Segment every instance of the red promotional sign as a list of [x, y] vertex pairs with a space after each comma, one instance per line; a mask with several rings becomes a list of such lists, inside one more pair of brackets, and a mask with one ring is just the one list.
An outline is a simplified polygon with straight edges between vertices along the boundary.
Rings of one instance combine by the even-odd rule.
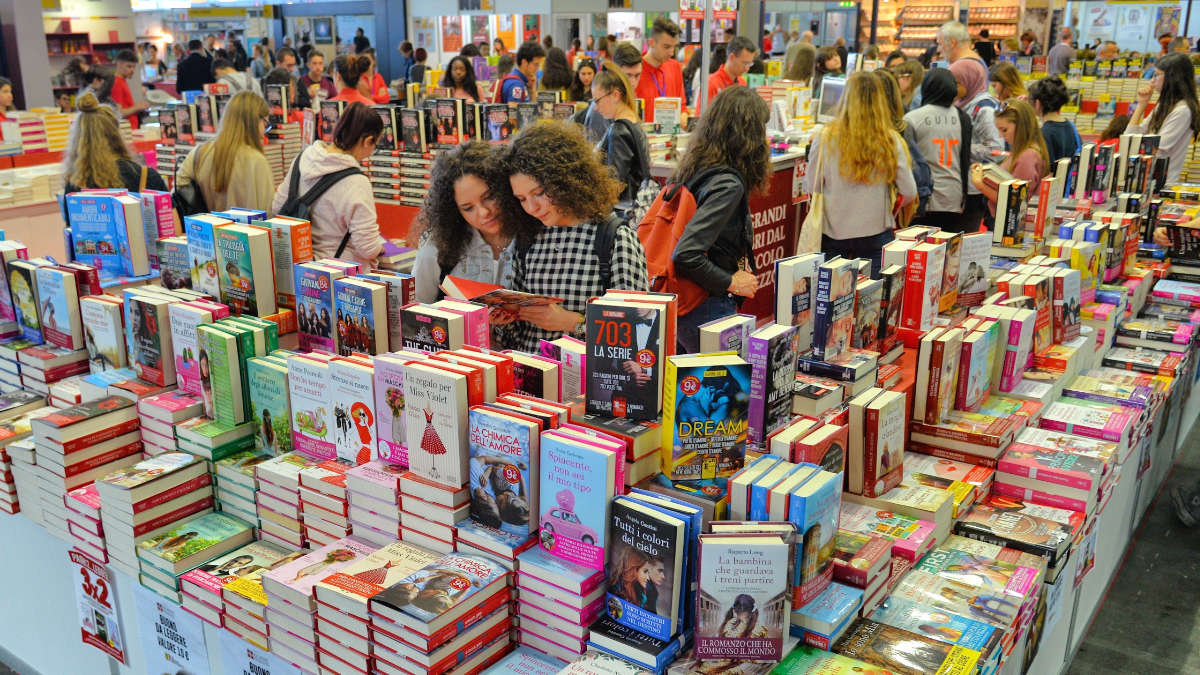
[[128, 665], [116, 602], [116, 591], [112, 584], [112, 574], [109, 569], [76, 550], [70, 550], [69, 555], [75, 569], [75, 589], [79, 611], [82, 642], [95, 647], [123, 664]]
[[758, 290], [754, 297], [745, 301], [739, 311], [745, 314], [752, 314], [761, 319], [773, 317], [775, 286], [775, 261], [793, 255], [795, 251], [797, 230], [797, 207], [792, 198], [794, 166], [776, 169], [771, 179], [767, 193], [751, 195], [750, 208], [753, 231], [753, 266], [758, 278]]

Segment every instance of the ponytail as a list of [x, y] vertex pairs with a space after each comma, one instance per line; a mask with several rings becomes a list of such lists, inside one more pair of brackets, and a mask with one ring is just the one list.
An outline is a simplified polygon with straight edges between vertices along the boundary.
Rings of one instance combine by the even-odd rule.
[[344, 54], [334, 58], [334, 69], [342, 80], [346, 88], [356, 88], [362, 77], [370, 70], [371, 64], [369, 57], [362, 55], [351, 55]]

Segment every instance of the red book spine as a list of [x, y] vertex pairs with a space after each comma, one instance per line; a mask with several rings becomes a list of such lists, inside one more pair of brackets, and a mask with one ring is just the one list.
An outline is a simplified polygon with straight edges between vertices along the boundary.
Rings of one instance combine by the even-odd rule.
[[873, 496], [873, 485], [877, 479], [876, 470], [878, 459], [878, 421], [879, 410], [867, 407], [866, 413], [863, 467], [863, 475], [862, 494], [866, 496]]
[[139, 513], [162, 504], [196, 490], [211, 484], [211, 474], [204, 473], [177, 486], [161, 493], [153, 495], [133, 505], [133, 513]]
[[927, 253], [923, 251], [909, 250], [907, 254], [907, 268], [905, 276], [904, 297], [902, 308], [902, 327], [914, 330], [920, 330], [921, 319], [924, 296], [924, 282]]
[[210, 495], [198, 501], [180, 508], [134, 527], [133, 532], [135, 539], [141, 537], [147, 533], [165, 525], [213, 506], [213, 499]]
[[65, 467], [65, 477], [69, 478], [106, 464], [139, 452], [142, 448], [142, 442], [138, 440], [84, 461]]
[[116, 426], [94, 432], [91, 434], [62, 443], [62, 453], [69, 454], [90, 447], [98, 443], [126, 434], [139, 428], [139, 420], [135, 417]]
[[930, 357], [928, 386], [926, 392], [916, 392], [925, 397], [924, 421], [928, 424], [936, 424], [940, 421], [939, 416], [938, 396], [946, 343], [939, 339], [935, 339], [932, 344]]

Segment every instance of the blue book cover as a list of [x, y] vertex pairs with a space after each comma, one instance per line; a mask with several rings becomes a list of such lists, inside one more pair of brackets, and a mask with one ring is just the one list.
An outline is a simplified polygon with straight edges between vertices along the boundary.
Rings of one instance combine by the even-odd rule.
[[681, 586], [683, 612], [681, 631], [687, 631], [694, 626], [695, 614], [694, 598], [698, 580], [696, 560], [698, 537], [704, 530], [704, 511], [699, 507], [668, 495], [653, 492], [634, 487], [627, 496], [655, 508], [669, 512], [684, 519], [689, 524], [685, 544], [684, 571], [683, 578], [687, 580], [687, 584]]
[[40, 301], [36, 276], [37, 264], [22, 260], [16, 260], [9, 263], [7, 273], [17, 324], [23, 337], [34, 344], [43, 344], [44, 340], [39, 313]]
[[864, 601], [864, 590], [832, 581], [820, 594], [807, 604], [792, 611], [792, 634], [797, 636], [797, 628], [815, 633], [830, 640], [830, 644], [843, 627], [858, 616], [858, 612]]
[[525, 538], [533, 534], [529, 516], [538, 510], [537, 485], [532, 479], [539, 470], [537, 451], [540, 431], [537, 423], [477, 407], [469, 412], [469, 438], [470, 512], [472, 519], [505, 532]]
[[812, 468], [810, 464], [795, 464], [785, 461], [781, 461], [753, 481], [750, 486], [750, 500], [747, 514], [750, 521], [763, 521], [770, 520], [768, 498], [770, 491], [797, 471], [804, 468]]
[[65, 201], [75, 260], [96, 267], [102, 279], [110, 279], [122, 275], [124, 263], [121, 253], [121, 234], [123, 226], [124, 212], [109, 195], [82, 193], [66, 195]]
[[188, 246], [188, 253], [190, 261], [191, 288], [208, 294], [215, 298], [220, 298], [221, 294], [217, 255], [214, 230], [217, 225], [229, 223], [224, 219], [205, 214], [184, 217], [184, 225]]
[[686, 548], [687, 522], [676, 514], [626, 497], [616, 497], [611, 506], [612, 537], [609, 542], [607, 567], [608, 585], [606, 604], [608, 614], [614, 621], [648, 636], [668, 641], [679, 627], [685, 590], [687, 586], [683, 562]]
[[267, 212], [260, 210], [237, 207], [233, 207], [226, 210], [227, 211], [212, 212], [212, 215], [229, 220], [236, 223], [245, 224], [249, 224], [255, 221], [264, 220], [267, 218]]
[[444, 555], [420, 570], [407, 576], [391, 588], [408, 588], [408, 593], [392, 594], [390, 603], [397, 609], [414, 618], [417, 624], [430, 624], [468, 598], [487, 589], [492, 590], [493, 583], [504, 578], [509, 572], [499, 561], [480, 555], [453, 553]]
[[562, 668], [562, 661], [531, 648], [522, 645], [517, 647], [506, 656], [487, 669], [490, 673], [514, 675], [556, 675]]
[[332, 352], [336, 349], [332, 334], [335, 327], [333, 309], [333, 281], [343, 274], [311, 265], [305, 264], [294, 266], [294, 287], [296, 291], [296, 315], [299, 334], [300, 351], [321, 351]]
[[921, 604], [899, 596], [889, 596], [869, 615], [872, 620], [919, 634], [943, 642], [975, 650], [986, 654], [998, 647], [1002, 636], [1002, 631], [982, 622]]
[[539, 477], [542, 497], [539, 518], [539, 544], [552, 554], [570, 562], [599, 570], [604, 568], [604, 547], [608, 539], [609, 509], [613, 491], [616, 457], [597, 448], [553, 432], [546, 432], [541, 437]]
[[801, 551], [794, 569], [793, 590], [793, 607], [800, 607], [811, 601], [828, 586], [832, 578], [833, 568], [832, 557], [836, 532], [838, 527], [842, 484], [841, 474], [822, 471], [814, 474], [791, 492], [788, 505], [789, 509], [788, 520], [797, 527]]

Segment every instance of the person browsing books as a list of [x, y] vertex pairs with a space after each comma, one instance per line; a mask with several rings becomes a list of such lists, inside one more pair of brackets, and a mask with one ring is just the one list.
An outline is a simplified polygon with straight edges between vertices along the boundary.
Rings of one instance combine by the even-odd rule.
[[591, 102], [591, 85], [598, 70], [593, 59], [585, 57], [580, 59], [577, 67], [574, 73], [571, 85], [568, 89], [567, 97], [570, 102]]
[[635, 198], [642, 181], [650, 177], [650, 157], [648, 140], [636, 113], [629, 83], [624, 74], [618, 69], [606, 69], [594, 78], [591, 86], [593, 103], [596, 113], [611, 122], [605, 137], [599, 145], [606, 165], [612, 167], [615, 176], [623, 185], [619, 198], [619, 202], [630, 202]]
[[466, 99], [476, 102], [482, 102], [481, 88], [476, 80], [474, 68], [466, 57], [459, 55], [451, 58], [440, 85], [450, 89], [452, 97]]
[[[954, 104], [967, 113], [972, 122], [972, 136], [970, 144], [971, 161], [975, 163], [992, 162], [993, 152], [1003, 150], [1005, 146], [995, 123], [995, 113], [1000, 104], [988, 91], [988, 72], [979, 60], [965, 56], [953, 61], [949, 68], [958, 86], [958, 97]], [[967, 205], [964, 210], [964, 221], [974, 225], [984, 217], [986, 212], [985, 199], [972, 182], [968, 187]]]
[[697, 306], [686, 311], [681, 306], [677, 329], [678, 348], [681, 353], [699, 352], [699, 325], [733, 314], [743, 299], [753, 297], [757, 290], [757, 279], [752, 269], [752, 230], [748, 200], [751, 192], [766, 190], [771, 173], [765, 127], [769, 117], [769, 108], [763, 99], [747, 87], [733, 86], [722, 91], [699, 118], [691, 142], [669, 182], [686, 185], [696, 199], [696, 210], [678, 240], [672, 256], [678, 277], [698, 285], [706, 295]]
[[[585, 337], [584, 312], [587, 300], [610, 289], [644, 291], [648, 289], [645, 255], [634, 231], [612, 214], [621, 187], [590, 147], [578, 126], [568, 122], [545, 121], [521, 131], [502, 155], [515, 202], [506, 202], [504, 218], [531, 218], [542, 227], [527, 250], [518, 253], [514, 267], [515, 290], [562, 299], [561, 303], [522, 307], [507, 347], [536, 353], [541, 339], [552, 340], [564, 335]], [[608, 279], [603, 272], [604, 262], [608, 262]]]
[[640, 98], [644, 100], [646, 122], [654, 122], [654, 100], [660, 97], [674, 97], [683, 102], [685, 98], [682, 67], [674, 56], [679, 44], [680, 27], [664, 15], [653, 20], [643, 62], [643, 70], [636, 87], [635, 98]]
[[263, 152], [263, 141], [269, 112], [265, 100], [255, 93], [244, 91], [232, 97], [222, 116], [219, 130], [214, 141], [201, 144], [190, 152], [177, 172], [176, 184], [196, 183], [209, 210], [222, 211], [232, 207], [265, 210], [270, 206], [274, 186], [271, 168]]
[[[1028, 195], [1032, 197], [1038, 193], [1042, 177], [1048, 173], [1049, 157], [1046, 145], [1033, 110], [1027, 103], [1013, 98], [1005, 102], [1006, 107], [995, 116], [995, 122], [1004, 140], [1012, 150], [1000, 164], [1001, 168], [1011, 173], [1014, 178], [1028, 182]], [[983, 165], [975, 164], [971, 168], [971, 181], [988, 201], [990, 212], [995, 215], [998, 190], [985, 180]]]
[[1047, 148], [1049, 161], [1048, 170], [1052, 170], [1060, 159], [1073, 157], [1081, 149], [1081, 140], [1074, 125], [1061, 114], [1060, 110], [1069, 100], [1069, 94], [1065, 84], [1056, 76], [1035, 80], [1029, 88], [1029, 101], [1041, 121], [1041, 132]]
[[897, 131], [887, 92], [879, 79], [866, 72], [850, 74], [836, 117], [814, 138], [809, 151], [809, 165], [815, 168], [805, 175], [805, 193], [819, 192], [824, 195], [824, 212], [821, 249], [828, 259], [835, 255], [851, 258], [870, 259], [872, 276], [877, 276], [880, 268], [882, 247], [893, 239], [892, 231], [896, 226], [896, 210], [917, 198], [917, 190], [905, 141]]
[[376, 52], [373, 47], [367, 47], [359, 53], [369, 59], [369, 67], [359, 85], [366, 85], [369, 93], [365, 94], [376, 104], [387, 104], [391, 97], [386, 83], [382, 75], [378, 72]]
[[[339, 257], [371, 266], [382, 250], [385, 242], [379, 231], [373, 193], [368, 177], [362, 173], [346, 177], [335, 183], [311, 205], [310, 214], [314, 258]], [[367, 105], [353, 101], [343, 112], [334, 129], [332, 142], [317, 141], [300, 153], [277, 189], [270, 210], [273, 215], [289, 200], [290, 176], [294, 166], [299, 168], [299, 198], [316, 184], [321, 177], [344, 169], [361, 167], [361, 162], [373, 153], [383, 127], [380, 117]]]
[[536, 81], [536, 75], [545, 57], [545, 51], [542, 46], [535, 41], [527, 41], [520, 46], [516, 52], [514, 69], [500, 81], [498, 102], [505, 103], [515, 103], [532, 101], [531, 82]]
[[[1165, 185], [1177, 184], [1185, 167], [1191, 142], [1200, 134], [1200, 110], [1195, 82], [1195, 69], [1188, 55], [1176, 52], [1160, 57], [1155, 64], [1156, 71], [1150, 83], [1141, 86], [1137, 92], [1137, 102], [1127, 128], [1127, 133], [1146, 134], [1156, 134], [1160, 136], [1158, 154], [1169, 159]], [[1147, 117], [1146, 112], [1152, 94], [1157, 91], [1160, 95], [1152, 113]]]
[[[751, 40], [739, 35], [728, 42], [725, 61], [707, 80], [708, 94], [707, 101], [709, 106], [721, 91], [731, 86], [737, 85], [746, 86], [746, 81], [742, 76], [749, 70], [755, 59], [758, 50]], [[698, 116], [701, 111], [701, 97], [697, 92], [695, 109]]]
[[77, 99], [79, 114], [72, 125], [64, 156], [64, 193], [96, 188], [124, 188], [131, 191], [140, 191], [145, 188], [167, 192], [168, 188], [158, 171], [136, 163], [122, 137], [116, 115], [110, 107], [101, 105], [93, 93], [85, 93]]
[[299, 79], [300, 86], [310, 100], [332, 99], [337, 95], [338, 91], [332, 79], [325, 74], [325, 56], [314, 48], [309, 54], [307, 62], [308, 72]]
[[303, 113], [299, 108], [308, 106], [298, 106], [298, 91], [295, 79], [283, 68], [273, 68], [263, 80], [263, 85], [268, 87], [274, 85], [285, 85], [288, 102], [287, 123], [303, 122]]
[[344, 101], [348, 103], [358, 102], [368, 106], [373, 105], [375, 101], [359, 92], [359, 84], [370, 68], [370, 61], [368, 57], [361, 55], [347, 55], [343, 54], [334, 59], [334, 81], [339, 93], [330, 100], [339, 101]]
[[540, 228], [528, 218], [505, 219], [501, 201], [512, 198], [507, 176], [498, 164], [494, 146], [481, 141], [471, 141], [453, 150], [439, 154], [431, 170], [431, 186], [425, 197], [417, 222], [424, 226], [415, 238], [418, 250], [413, 269], [417, 301], [428, 303], [436, 302], [442, 295], [439, 287], [446, 275], [511, 288], [513, 279], [514, 241], [520, 233], [530, 242]]
[[565, 92], [571, 83], [573, 75], [564, 52], [560, 48], [552, 47], [547, 50], [543, 65], [539, 89], [549, 91], [557, 90]]
[[915, 221], [921, 224], [936, 226], [951, 232], [962, 232], [968, 226], [964, 221], [963, 212], [967, 190], [971, 122], [967, 114], [953, 105], [957, 92], [957, 85], [951, 73], [945, 69], [934, 69], [925, 77], [922, 87], [922, 106], [906, 114], [906, 134], [911, 134], [923, 155], [936, 160], [929, 163], [933, 186], [924, 211]]

